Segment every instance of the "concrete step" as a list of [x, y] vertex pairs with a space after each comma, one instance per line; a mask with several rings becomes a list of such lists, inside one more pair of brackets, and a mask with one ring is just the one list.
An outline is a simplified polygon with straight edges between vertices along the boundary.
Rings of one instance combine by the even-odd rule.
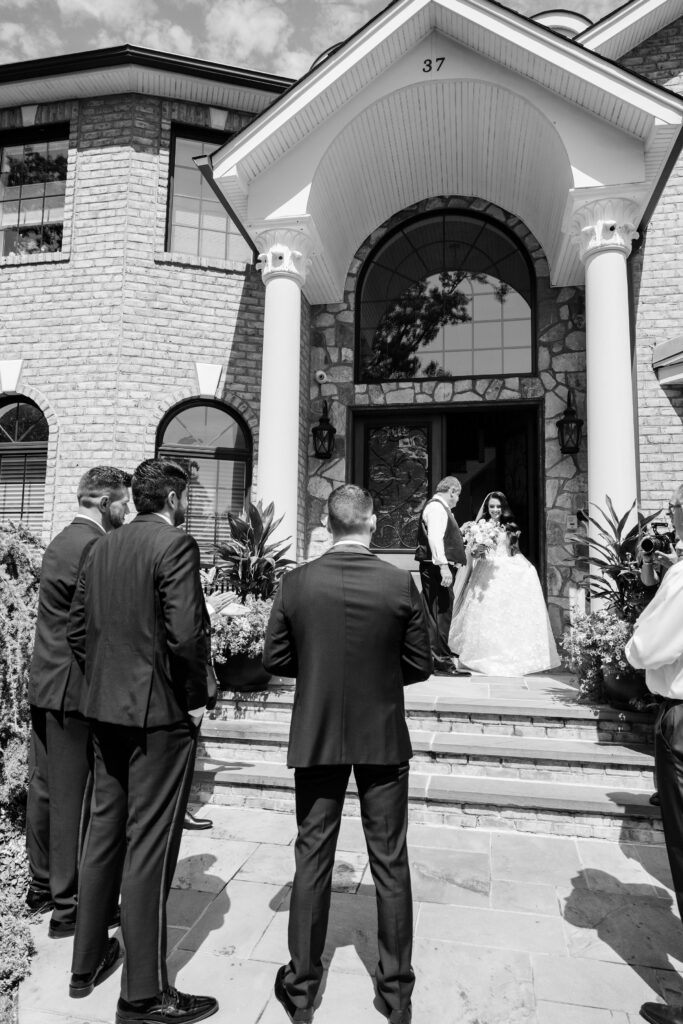
[[[410, 781], [411, 821], [435, 825], [501, 829], [660, 844], [663, 840], [659, 809], [648, 804], [649, 792], [624, 789], [616, 785], [588, 785], [462, 775], [444, 775], [412, 770]], [[216, 760], [198, 757], [193, 784], [192, 798], [201, 802], [291, 811], [294, 805], [294, 773], [280, 763]], [[359, 808], [352, 778], [344, 811], [346, 815], [358, 816]]]
[[[498, 778], [514, 778], [550, 782], [571, 782], [584, 785], [621, 785], [648, 792], [652, 791], [653, 756], [651, 748], [644, 745], [567, 739], [561, 733], [558, 737], [510, 736], [480, 733], [437, 732], [410, 728], [414, 753], [412, 770], [434, 774], [479, 776]], [[288, 722], [245, 719], [208, 721], [203, 725], [200, 754], [215, 760], [285, 763], [289, 729]]]

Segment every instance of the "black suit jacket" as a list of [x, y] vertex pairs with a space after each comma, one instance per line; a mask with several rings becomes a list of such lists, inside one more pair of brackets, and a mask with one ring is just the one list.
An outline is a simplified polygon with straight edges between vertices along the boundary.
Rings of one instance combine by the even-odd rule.
[[412, 752], [404, 711], [403, 685], [427, 679], [433, 666], [421, 599], [409, 573], [385, 563], [359, 544], [333, 548], [317, 559], [288, 573], [282, 580], [274, 602], [264, 646], [264, 665], [271, 674], [297, 677], [287, 762], [290, 767], [341, 764], [396, 764], [411, 758]]
[[74, 711], [78, 709], [82, 698], [83, 676], [67, 641], [67, 622], [82, 560], [92, 545], [104, 536], [103, 530], [94, 522], [84, 518], [77, 518], [55, 537], [46, 549], [42, 563], [35, 639], [30, 671], [28, 691], [29, 702], [39, 707], [55, 711]]
[[149, 728], [164, 726], [183, 720], [188, 711], [207, 704], [207, 669], [210, 629], [199, 577], [200, 557], [196, 541], [155, 514], [138, 515], [130, 524], [109, 534], [93, 547], [85, 561], [69, 618], [68, 638], [78, 662], [84, 667], [87, 682], [83, 710], [88, 717], [101, 722]]

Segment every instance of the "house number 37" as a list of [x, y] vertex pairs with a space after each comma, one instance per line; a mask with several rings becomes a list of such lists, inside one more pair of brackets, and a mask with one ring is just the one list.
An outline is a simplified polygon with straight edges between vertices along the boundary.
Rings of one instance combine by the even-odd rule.
[[438, 57], [433, 59], [429, 58], [423, 60], [422, 71], [424, 73], [430, 73], [434, 71], [440, 71], [445, 61], [445, 57]]

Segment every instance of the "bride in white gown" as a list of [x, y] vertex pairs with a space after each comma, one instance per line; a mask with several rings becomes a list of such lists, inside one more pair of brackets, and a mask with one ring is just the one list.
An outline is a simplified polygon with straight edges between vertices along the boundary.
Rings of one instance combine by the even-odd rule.
[[456, 578], [454, 612], [449, 637], [450, 648], [459, 655], [459, 666], [476, 672], [496, 676], [518, 676], [552, 669], [560, 664], [539, 579], [535, 568], [518, 550], [519, 531], [514, 523], [505, 494], [496, 491], [487, 495], [475, 520], [488, 519], [496, 526], [494, 546], [482, 556], [473, 559], [469, 551], [467, 570], [461, 570]]

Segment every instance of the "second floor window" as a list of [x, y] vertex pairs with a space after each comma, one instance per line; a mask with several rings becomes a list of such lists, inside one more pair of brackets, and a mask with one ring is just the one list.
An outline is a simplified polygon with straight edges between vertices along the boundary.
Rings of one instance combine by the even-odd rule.
[[167, 249], [172, 252], [223, 260], [251, 262], [251, 250], [194, 163], [193, 157], [212, 153], [226, 140], [226, 136], [209, 132], [194, 134], [188, 130], [187, 135], [178, 130], [174, 135], [171, 156], [171, 170]]
[[0, 256], [29, 254], [61, 251], [62, 245], [68, 150], [68, 125], [57, 125], [28, 131], [22, 130], [0, 135]]

